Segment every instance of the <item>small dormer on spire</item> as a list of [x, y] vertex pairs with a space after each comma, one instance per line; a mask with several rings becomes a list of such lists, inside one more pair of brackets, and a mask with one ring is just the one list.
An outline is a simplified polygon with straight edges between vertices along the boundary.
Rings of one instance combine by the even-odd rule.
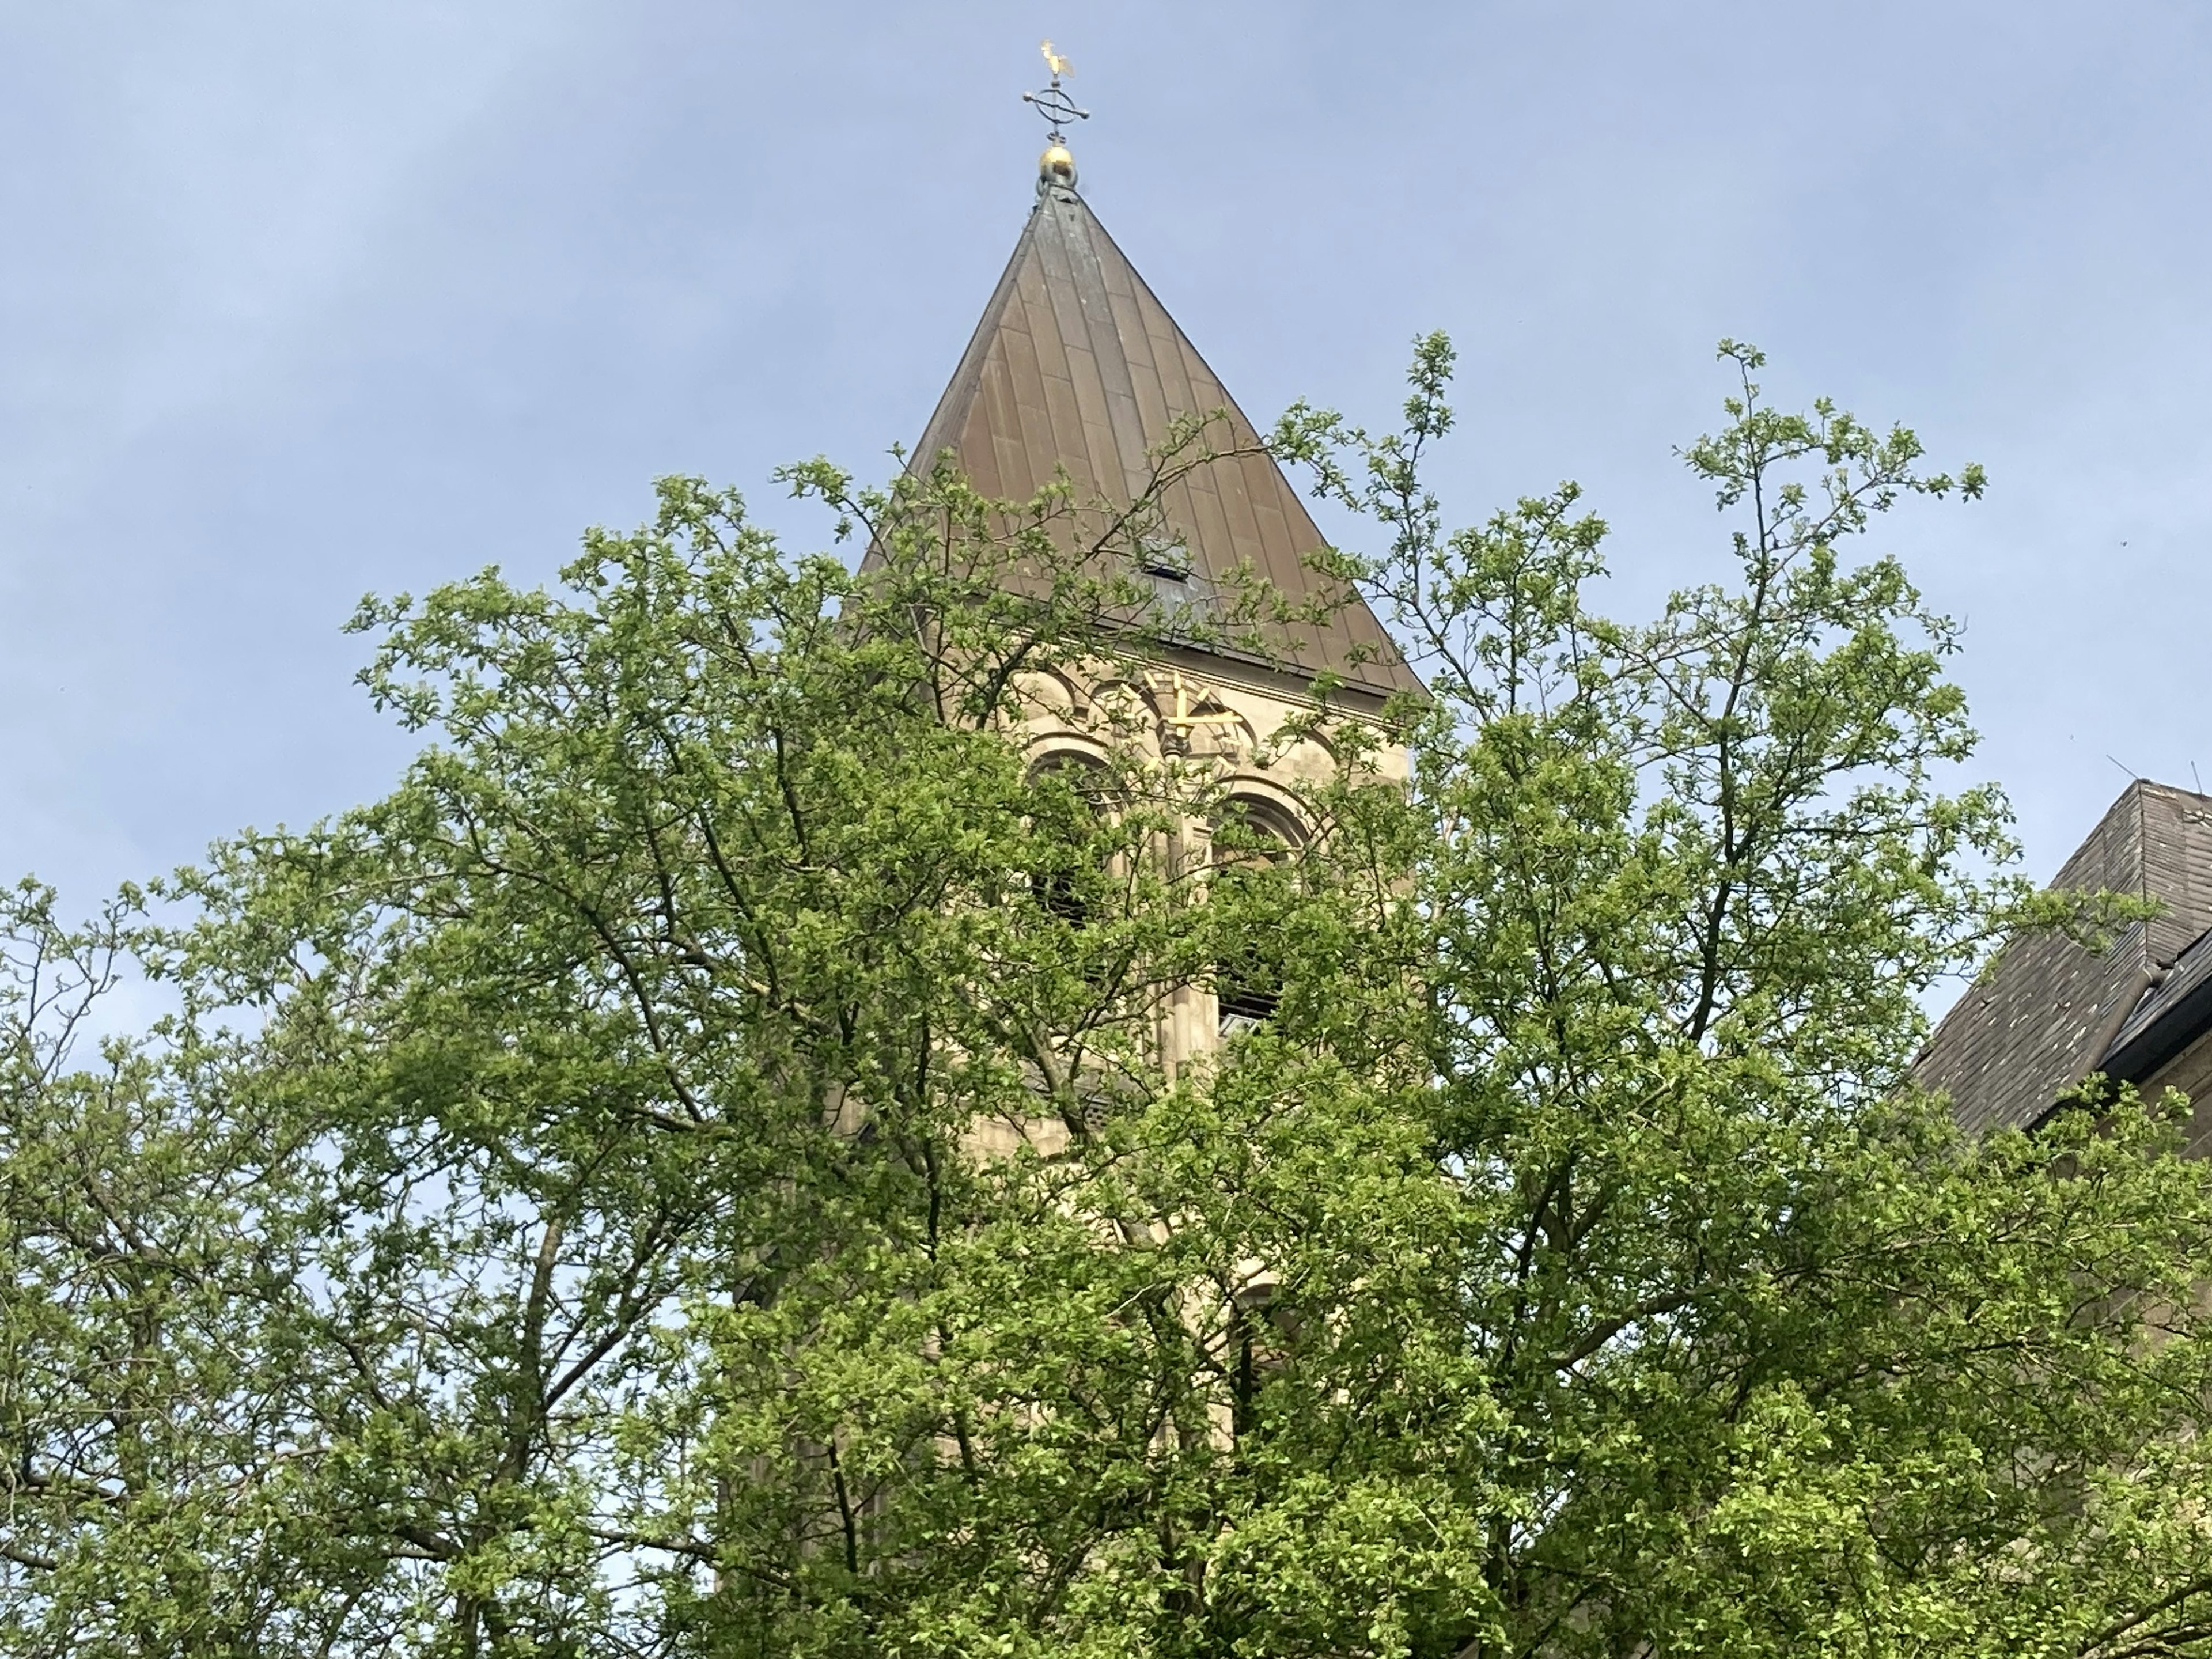
[[1075, 161], [1066, 145], [1063, 123], [1073, 119], [1089, 119], [1090, 112], [1078, 106], [1062, 85], [1062, 77], [1073, 75], [1070, 60], [1055, 52], [1049, 39], [1041, 42], [1041, 50], [1050, 75], [1049, 87], [1041, 91], [1023, 93], [1023, 100], [1032, 104], [1048, 122], [1048, 145], [1039, 160], [1039, 190], [1055, 186], [1073, 188], [1076, 177]]

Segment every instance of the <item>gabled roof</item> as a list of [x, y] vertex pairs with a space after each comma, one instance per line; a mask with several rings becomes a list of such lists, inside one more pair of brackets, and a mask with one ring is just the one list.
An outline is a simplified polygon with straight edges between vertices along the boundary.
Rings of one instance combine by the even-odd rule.
[[2151, 1078], [2197, 1037], [2212, 1028], [2212, 932], [2207, 932], [2189, 946], [2140, 1000], [2099, 1061], [2097, 1068], [2114, 1079], [2141, 1083]]
[[[1041, 187], [1035, 207], [963, 358], [915, 450], [913, 465], [927, 469], [947, 449], [976, 488], [990, 496], [1025, 501], [1065, 467], [1079, 498], [1126, 506], [1146, 486], [1152, 459], [1177, 416], [1227, 413], [1227, 430], [1214, 433], [1213, 448], [1247, 448], [1258, 441], [1251, 423], [1073, 188], [1055, 182]], [[1170, 525], [1183, 539], [1196, 579], [1211, 587], [1241, 564], [1294, 601], [1338, 590], [1301, 561], [1327, 541], [1271, 457], [1248, 453], [1212, 460], [1168, 488], [1164, 502]], [[1348, 594], [1326, 624], [1273, 629], [1273, 652], [1308, 678], [1326, 671], [1378, 696], [1421, 685], [1362, 599]]]
[[2145, 1081], [2212, 1023], [2212, 797], [2141, 780], [2130, 785], [2057, 874], [2056, 890], [2122, 891], [2160, 902], [2161, 914], [2131, 926], [2100, 956], [2053, 934], [2028, 938], [2007, 949], [1982, 982], [1970, 988], [1937, 1027], [1914, 1069], [1923, 1085], [1948, 1092], [1957, 1120], [1970, 1131], [2031, 1126], [2048, 1114], [2063, 1091], [2092, 1070], [2126, 1082]]

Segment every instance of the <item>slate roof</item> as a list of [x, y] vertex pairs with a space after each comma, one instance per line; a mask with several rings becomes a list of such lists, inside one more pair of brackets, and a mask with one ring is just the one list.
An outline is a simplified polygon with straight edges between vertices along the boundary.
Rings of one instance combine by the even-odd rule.
[[2032, 1125], [2047, 1115], [2061, 1093], [2092, 1070], [2136, 1083], [2146, 1079], [2212, 1024], [2212, 797], [2140, 780], [2129, 787], [2058, 873], [2054, 890], [2126, 891], [2163, 904], [2161, 914], [2130, 927], [2101, 957], [2057, 936], [2035, 936], [2012, 945], [1940, 1023], [1915, 1066], [1921, 1083], [1948, 1092], [1957, 1120], [1971, 1131]]
[[[966, 476], [988, 496], [1026, 500], [1065, 466], [1080, 499], [1127, 505], [1143, 487], [1175, 417], [1226, 412], [1227, 426], [1209, 434], [1217, 449], [1255, 445], [1257, 433], [1209, 367], [1072, 186], [1044, 185], [979, 324], [914, 453], [913, 466], [927, 469], [948, 448]], [[1200, 467], [1165, 491], [1165, 515], [1187, 547], [1198, 586], [1213, 586], [1241, 562], [1291, 599], [1304, 599], [1325, 586], [1301, 557], [1326, 543], [1294, 489], [1269, 456], [1224, 456]], [[1309, 678], [1327, 670], [1377, 696], [1421, 685], [1364, 601], [1350, 595], [1325, 625], [1277, 628], [1269, 645], [1288, 666]]]
[[2208, 932], [2185, 950], [2160, 982], [2140, 1000], [2099, 1061], [2098, 1068], [2110, 1076], [2139, 1083], [2154, 1074], [2212, 1024], [2212, 932]]

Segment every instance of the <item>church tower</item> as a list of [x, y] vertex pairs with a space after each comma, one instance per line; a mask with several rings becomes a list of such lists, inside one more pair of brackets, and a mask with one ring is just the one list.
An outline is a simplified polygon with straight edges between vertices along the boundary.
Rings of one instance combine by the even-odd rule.
[[[1420, 682], [1363, 599], [1310, 568], [1309, 556], [1326, 544], [1295, 489], [1261, 446], [1254, 426], [1082, 198], [1060, 122], [1083, 116], [1060, 86], [1066, 66], [1046, 47], [1053, 88], [1029, 95], [1054, 123], [1028, 219], [961, 360], [913, 453], [913, 466], [925, 471], [946, 457], [984, 496], [1024, 501], [1065, 471], [1079, 499], [1124, 507], [1152, 489], [1157, 461], [1183, 422], [1208, 421], [1208, 459], [1176, 477], [1159, 495], [1167, 547], [1141, 571], [1165, 607], [1203, 610], [1237, 582], [1256, 580], [1293, 604], [1327, 612], [1320, 620], [1269, 623], [1263, 652], [1219, 642], [1164, 647], [1143, 696], [1158, 751], [1210, 764], [1230, 809], [1293, 849], [1307, 834], [1299, 788], [1328, 776], [1337, 758], [1318, 738], [1279, 742], [1285, 722], [1316, 708], [1316, 679], [1326, 678], [1329, 709], [1338, 717], [1374, 716], [1394, 694], [1420, 691]], [[1265, 1017], [1265, 1000], [1226, 987], [1189, 987], [1166, 1014], [1161, 1053], [1172, 1064], [1212, 1049], [1242, 1024]], [[1061, 684], [1036, 690], [1024, 736], [1041, 766], [1080, 761], [1090, 744], [1083, 719], [1096, 688]], [[1189, 823], [1173, 856], [1206, 862], [1213, 825]]]

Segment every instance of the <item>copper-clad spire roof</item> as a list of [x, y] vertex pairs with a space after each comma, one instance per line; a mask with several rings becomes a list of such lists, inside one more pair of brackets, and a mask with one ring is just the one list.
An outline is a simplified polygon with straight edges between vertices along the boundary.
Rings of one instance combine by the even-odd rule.
[[[1250, 449], [1258, 441], [1251, 423], [1079, 195], [1065, 179], [1047, 174], [1030, 216], [967, 349], [915, 451], [915, 465], [927, 468], [946, 449], [978, 489], [991, 496], [1026, 500], [1065, 467], [1079, 495], [1124, 505], [1146, 486], [1156, 452], [1177, 417], [1226, 412], [1228, 431], [1215, 428], [1216, 448]], [[1249, 452], [1210, 460], [1168, 488], [1164, 502], [1170, 525], [1183, 539], [1195, 576], [1217, 583], [1241, 564], [1294, 601], [1336, 590], [1302, 561], [1325, 543], [1297, 492], [1267, 454]], [[1327, 672], [1376, 695], [1420, 688], [1419, 680], [1360, 598], [1350, 594], [1326, 623], [1282, 629], [1273, 648], [1290, 668], [1310, 676]]]

